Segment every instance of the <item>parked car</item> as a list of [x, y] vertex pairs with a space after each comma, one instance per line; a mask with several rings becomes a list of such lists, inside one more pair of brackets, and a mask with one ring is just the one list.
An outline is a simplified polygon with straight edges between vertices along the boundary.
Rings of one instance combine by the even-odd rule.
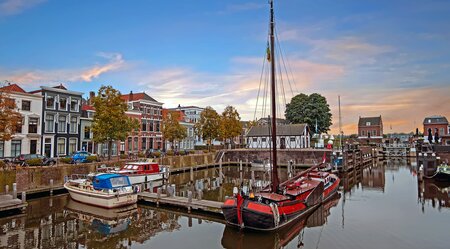
[[75, 152], [70, 156], [72, 160], [72, 163], [83, 163], [88, 162], [87, 158], [90, 156], [95, 156], [95, 155], [89, 152], [83, 151], [78, 151], [76, 152]]
[[36, 154], [22, 154], [14, 158], [12, 162], [16, 164], [26, 165], [26, 161], [32, 159], [41, 159], [43, 163], [43, 165], [50, 166], [54, 166], [52, 165], [56, 164], [56, 160], [54, 158], [50, 158], [42, 155]]

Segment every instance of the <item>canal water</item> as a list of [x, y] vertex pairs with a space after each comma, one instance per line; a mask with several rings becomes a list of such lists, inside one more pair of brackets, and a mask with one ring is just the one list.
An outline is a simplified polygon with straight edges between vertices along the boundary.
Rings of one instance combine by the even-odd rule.
[[[373, 166], [347, 173], [342, 178], [340, 194], [334, 199], [322, 206], [310, 216], [280, 231], [269, 233], [243, 233], [224, 225], [220, 217], [203, 217], [196, 213], [188, 214], [176, 209], [167, 210], [141, 204], [118, 210], [105, 210], [74, 202], [66, 195], [62, 195], [30, 200], [26, 214], [0, 218], [0, 248], [190, 248], [370, 248], [378, 249], [385, 248], [407, 249], [420, 248], [450, 248], [450, 185], [431, 181], [418, 182], [415, 168], [408, 165], [406, 161], [378, 162]], [[231, 194], [233, 186], [239, 183], [241, 178], [248, 183], [253, 176], [255, 184], [262, 184], [268, 180], [268, 174], [263, 171], [253, 172], [246, 167], [241, 174], [236, 167], [225, 168], [221, 169], [224, 177], [221, 188], [219, 182], [219, 169], [211, 169], [171, 176], [170, 183], [175, 184], [177, 195], [185, 195], [188, 189], [203, 189], [203, 198], [213, 200], [223, 200], [225, 196]], [[279, 174], [286, 178], [288, 174], [282, 170]]]

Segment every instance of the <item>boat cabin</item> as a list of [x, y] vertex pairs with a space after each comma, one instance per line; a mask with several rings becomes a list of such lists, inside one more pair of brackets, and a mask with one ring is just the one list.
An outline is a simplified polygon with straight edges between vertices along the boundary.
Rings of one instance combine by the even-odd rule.
[[93, 177], [92, 184], [95, 190], [111, 189], [114, 189], [131, 186], [130, 182], [128, 177], [123, 175], [117, 174], [100, 174]]
[[123, 166], [118, 173], [137, 174], [143, 174], [160, 173], [160, 168], [157, 162], [130, 162]]

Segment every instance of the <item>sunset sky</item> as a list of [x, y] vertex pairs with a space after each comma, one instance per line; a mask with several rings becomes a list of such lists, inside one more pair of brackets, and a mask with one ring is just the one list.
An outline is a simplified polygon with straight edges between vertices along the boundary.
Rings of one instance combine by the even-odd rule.
[[[261, 72], [267, 44], [268, 12], [267, 0], [255, 1], [232, 0], [164, 1], [118, 1], [0, 0], [0, 81], [9, 80], [31, 91], [42, 85], [54, 85], [62, 83], [72, 90], [86, 92], [95, 91], [103, 84], [110, 84], [125, 93], [144, 91], [168, 107], [183, 105], [211, 106], [221, 112], [226, 105], [233, 105], [238, 109], [243, 120], [253, 119]], [[345, 133], [355, 133], [359, 116], [383, 116], [385, 132], [408, 132], [420, 127], [425, 116], [438, 114], [450, 117], [450, 1], [334, 1], [279, 0], [275, 2], [277, 33], [292, 76], [292, 86], [286, 91], [287, 99], [300, 92], [309, 94], [317, 92], [326, 96], [333, 112], [332, 132], [336, 133], [338, 127], [337, 98], [341, 95], [342, 120]]]

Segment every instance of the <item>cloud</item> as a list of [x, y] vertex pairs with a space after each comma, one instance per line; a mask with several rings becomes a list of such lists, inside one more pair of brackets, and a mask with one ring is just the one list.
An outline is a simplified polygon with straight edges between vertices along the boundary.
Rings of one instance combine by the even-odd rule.
[[46, 1], [47, 0], [5, 0], [0, 3], [0, 16], [7, 16], [12, 15], [19, 14], [26, 10], [31, 8]]
[[97, 54], [97, 56], [107, 60], [107, 63], [99, 64], [92, 66], [79, 68], [53, 69], [48, 70], [36, 69], [28, 69], [30, 70], [23, 69], [12, 71], [0, 70], [0, 78], [8, 80], [20, 84], [37, 86], [36, 85], [60, 82], [90, 82], [94, 79], [98, 78], [99, 76], [108, 72], [119, 70], [125, 66], [125, 62], [120, 53], [106, 53], [102, 52]]

